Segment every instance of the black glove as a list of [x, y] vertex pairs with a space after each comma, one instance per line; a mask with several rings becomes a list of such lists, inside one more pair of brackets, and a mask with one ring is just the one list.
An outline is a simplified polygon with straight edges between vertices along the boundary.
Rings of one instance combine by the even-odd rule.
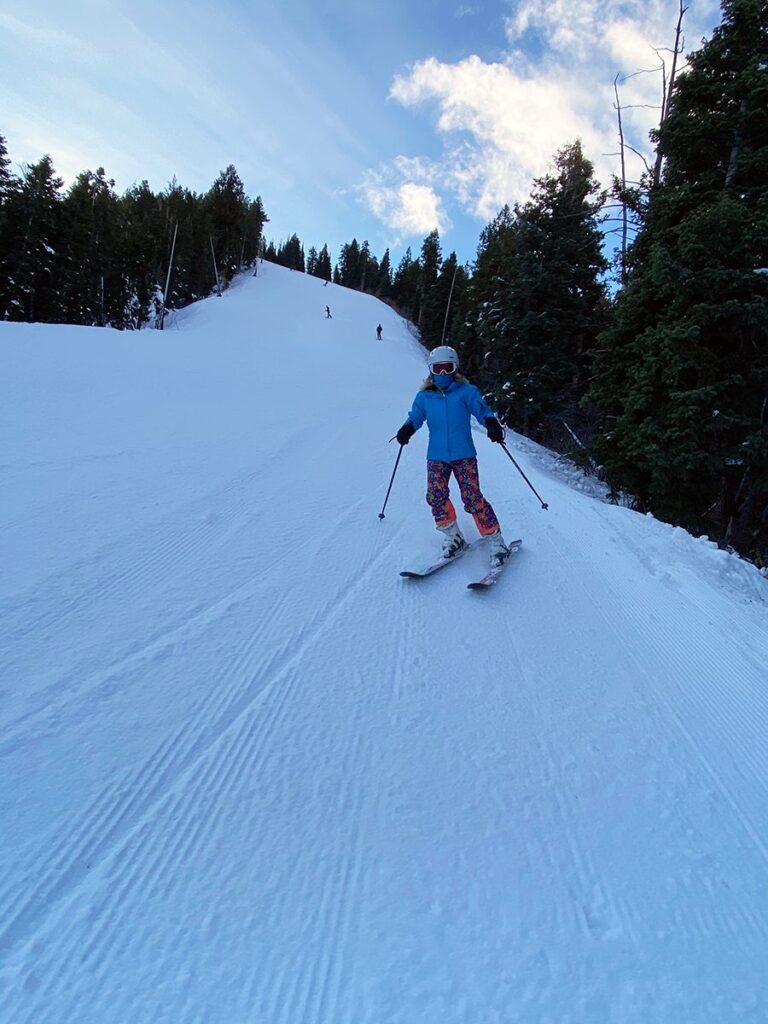
[[487, 431], [487, 435], [492, 442], [502, 443], [504, 439], [504, 430], [498, 420], [494, 416], [486, 418], [485, 423]]
[[400, 445], [406, 445], [415, 432], [415, 428], [411, 422], [408, 420], [397, 430], [396, 439]]

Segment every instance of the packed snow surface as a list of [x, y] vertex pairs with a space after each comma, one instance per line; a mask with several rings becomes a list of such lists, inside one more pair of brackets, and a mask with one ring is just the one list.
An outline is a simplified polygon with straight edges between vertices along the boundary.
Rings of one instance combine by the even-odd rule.
[[427, 581], [405, 581], [398, 572], [430, 560], [440, 547], [424, 497], [426, 429], [405, 448], [384, 520], [378, 518], [396, 455], [395, 433], [424, 374], [424, 355], [400, 318], [375, 299], [267, 264], [223, 295], [191, 306], [166, 332], [127, 333], [62, 326], [0, 324], [0, 630], [0, 1021], [15, 1024], [760, 1024], [768, 1020], [768, 585], [756, 570], [711, 544], [607, 502], [534, 444], [511, 436], [511, 449], [550, 509], [543, 511], [501, 449], [476, 432], [482, 482], [509, 538], [525, 542], [496, 587], [479, 595], [465, 589], [486, 567], [482, 547]]

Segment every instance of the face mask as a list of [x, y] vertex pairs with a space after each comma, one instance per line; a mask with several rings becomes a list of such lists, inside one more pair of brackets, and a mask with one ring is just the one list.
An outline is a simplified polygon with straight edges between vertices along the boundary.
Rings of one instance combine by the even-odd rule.
[[452, 382], [454, 378], [453, 374], [443, 373], [433, 374], [432, 379], [437, 387], [443, 390], [447, 388]]

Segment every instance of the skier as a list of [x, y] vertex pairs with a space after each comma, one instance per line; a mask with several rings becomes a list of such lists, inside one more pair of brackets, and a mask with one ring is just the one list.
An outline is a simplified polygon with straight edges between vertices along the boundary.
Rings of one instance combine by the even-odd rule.
[[329, 307], [330, 306], [326, 305], [325, 310], [326, 318], [332, 318], [331, 312]]
[[449, 496], [450, 474], [456, 476], [465, 510], [473, 515], [480, 534], [487, 537], [492, 569], [503, 565], [510, 553], [500, 532], [500, 526], [493, 509], [480, 490], [476, 452], [471, 435], [471, 415], [484, 426], [491, 441], [501, 443], [504, 438], [504, 430], [477, 388], [458, 373], [459, 361], [456, 351], [448, 346], [439, 346], [429, 353], [428, 362], [430, 374], [415, 397], [407, 419], [397, 432], [397, 443], [405, 445], [426, 420], [429, 432], [427, 459], [427, 501], [431, 508], [437, 529], [443, 533], [443, 558], [451, 559], [468, 546], [457, 524], [455, 510]]
[[381, 340], [382, 338], [382, 331], [383, 329], [381, 324], [379, 324], [376, 329], [376, 332], [377, 340]]

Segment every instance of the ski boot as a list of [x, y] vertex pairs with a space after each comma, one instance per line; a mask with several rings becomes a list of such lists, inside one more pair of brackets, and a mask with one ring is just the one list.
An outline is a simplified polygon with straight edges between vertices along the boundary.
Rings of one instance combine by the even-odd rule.
[[510, 556], [510, 552], [499, 530], [488, 537], [488, 544], [491, 569], [500, 568]]
[[454, 558], [459, 552], [468, 547], [467, 543], [463, 537], [456, 521], [454, 521], [446, 526], [438, 528], [443, 535], [442, 543], [443, 547], [441, 557], [446, 560]]

